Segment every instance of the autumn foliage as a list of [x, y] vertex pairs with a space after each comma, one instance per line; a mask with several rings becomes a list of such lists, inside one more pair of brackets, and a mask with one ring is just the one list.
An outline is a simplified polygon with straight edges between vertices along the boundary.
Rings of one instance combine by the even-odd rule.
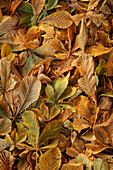
[[113, 170], [113, 107], [112, 103], [113, 93], [113, 5], [113, 0], [22, 0], [0, 0], [0, 170], [60, 170]]

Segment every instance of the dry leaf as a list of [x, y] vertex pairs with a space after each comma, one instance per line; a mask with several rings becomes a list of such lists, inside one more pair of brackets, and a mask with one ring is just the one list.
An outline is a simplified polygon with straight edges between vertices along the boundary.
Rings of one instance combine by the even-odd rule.
[[78, 49], [80, 48], [84, 53], [85, 48], [88, 38], [88, 29], [87, 29], [83, 19], [82, 20], [80, 30], [80, 31], [75, 40], [75, 41], [72, 51], [73, 52]]
[[36, 38], [39, 38], [40, 34], [40, 31], [38, 27], [37, 26], [33, 26], [35, 27], [30, 28], [27, 33], [26, 33], [25, 29], [19, 29], [17, 32], [17, 34], [12, 34], [10, 37], [11, 40], [14, 44], [19, 45], [19, 50], [24, 50], [28, 48], [31, 49], [35, 49], [39, 47], [39, 40]]
[[14, 158], [9, 151], [5, 150], [1, 152], [0, 153], [0, 169], [2, 170], [6, 169], [4, 170], [12, 169], [12, 166], [14, 162]]
[[40, 156], [39, 161], [40, 166], [40, 170], [46, 170], [44, 169], [49, 170], [58, 170], [60, 168], [61, 164], [61, 153], [60, 149], [56, 147], [57, 148], [50, 149], [46, 152]]
[[63, 164], [63, 165], [61, 169], [62, 170], [73, 170], [74, 169], [79, 170], [83, 170], [84, 168], [84, 163], [69, 163], [67, 164]]
[[78, 67], [79, 70], [82, 77], [78, 80], [80, 86], [83, 91], [88, 95], [92, 94], [91, 93], [96, 91], [96, 77], [92, 74], [94, 74], [94, 66], [93, 59], [91, 55], [84, 54], [80, 56], [78, 56], [80, 57], [76, 59], [72, 62], [72, 66], [74, 66]]
[[23, 0], [16, 0], [12, 2], [10, 9], [10, 10], [13, 15], [19, 5]]
[[23, 111], [27, 108], [28, 108], [28, 106], [37, 100], [38, 100], [40, 93], [41, 88], [41, 84], [40, 80], [39, 80], [36, 78], [32, 76], [28, 76], [28, 77], [23, 78], [18, 88], [14, 90], [13, 95], [14, 104], [15, 104], [17, 111], [16, 109], [16, 114]]
[[31, 0], [31, 1], [33, 8], [35, 18], [37, 21], [37, 19], [45, 4], [45, 0]]
[[42, 23], [45, 23], [56, 26], [56, 27], [65, 29], [66, 28], [67, 28], [72, 25], [73, 21], [70, 14], [66, 11], [58, 11], [54, 13], [49, 15], [49, 16], [46, 17], [39, 21]]

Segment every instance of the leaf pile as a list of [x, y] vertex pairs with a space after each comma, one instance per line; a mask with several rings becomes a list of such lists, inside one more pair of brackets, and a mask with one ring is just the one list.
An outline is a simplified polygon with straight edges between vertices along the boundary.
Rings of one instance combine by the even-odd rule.
[[1, 0], [0, 3], [0, 170], [16, 169], [19, 170], [23, 169], [38, 170], [63, 170], [67, 169], [72, 170], [113, 170], [113, 106], [112, 102], [113, 98], [113, 4], [112, 0], [21, 0]]

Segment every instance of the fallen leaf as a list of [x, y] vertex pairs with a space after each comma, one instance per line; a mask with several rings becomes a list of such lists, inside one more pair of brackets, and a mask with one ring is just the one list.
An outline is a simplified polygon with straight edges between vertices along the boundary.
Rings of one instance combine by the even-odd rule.
[[36, 21], [37, 19], [45, 4], [45, 0], [33, 0], [31, 1], [33, 8], [34, 14]]
[[29, 145], [30, 143], [33, 147], [37, 147], [38, 143], [39, 133], [39, 124], [36, 118], [36, 116], [34, 112], [32, 111], [25, 111], [22, 115], [23, 123], [28, 129], [29, 130], [28, 133], [28, 139]]
[[39, 139], [39, 146], [40, 146], [50, 139], [55, 138], [60, 132], [62, 128], [62, 123], [60, 121], [54, 120], [56, 121], [53, 121], [47, 124], [41, 135]]
[[88, 29], [87, 29], [83, 19], [82, 20], [80, 30], [80, 31], [75, 40], [75, 41], [72, 51], [73, 52], [78, 49], [80, 48], [83, 52], [84, 52], [86, 44], [88, 40]]
[[28, 109], [28, 106], [37, 100], [38, 100], [40, 93], [41, 88], [41, 84], [40, 80], [39, 80], [36, 78], [32, 76], [28, 76], [28, 77], [23, 78], [18, 88], [14, 90], [13, 95], [14, 103], [16, 107], [17, 111], [16, 109], [16, 114], [19, 114], [17, 113], [24, 111], [27, 107]]
[[78, 82], [81, 88], [87, 95], [91, 94], [91, 93], [96, 91], [96, 77], [92, 74], [94, 74], [94, 66], [93, 59], [91, 55], [83, 54], [84, 55], [80, 55], [79, 58], [75, 59], [72, 63], [72, 67], [73, 66], [79, 67], [78, 68], [82, 77], [78, 80]]
[[18, 6], [23, 0], [16, 0], [14, 1], [13, 1], [10, 8], [11, 14], [14, 14]]
[[87, 156], [83, 154], [80, 154], [75, 158], [76, 162], [81, 163], [83, 162], [85, 165], [85, 169], [87, 170], [91, 170], [91, 163]]
[[41, 20], [40, 19], [40, 23], [46, 23], [52, 25], [54, 25], [56, 27], [65, 29], [66, 28], [67, 28], [72, 25], [73, 21], [70, 14], [66, 11], [58, 11], [54, 13], [49, 15], [49, 16], [46, 17]]
[[61, 152], [59, 148], [57, 146], [56, 148], [50, 149], [46, 152], [40, 156], [39, 161], [40, 166], [40, 170], [46, 170], [44, 169], [49, 170], [58, 170], [60, 168], [61, 164]]
[[83, 170], [84, 168], [84, 163], [66, 163], [68, 164], [63, 164], [62, 168], [60, 169], [63, 170], [73, 170], [74, 169], [79, 170]]
[[[4, 135], [11, 132], [12, 129], [11, 124], [11, 120], [7, 118], [1, 118], [0, 121], [0, 135]], [[10, 125], [9, 127], [7, 126]], [[7, 127], [8, 127], [8, 128], [7, 129]]]
[[19, 45], [19, 50], [24, 50], [29, 48], [30, 49], [35, 49], [39, 47], [39, 40], [36, 38], [39, 38], [40, 34], [40, 31], [38, 27], [36, 26], [35, 26], [31, 28], [27, 31], [27, 34], [25, 30], [26, 29], [19, 29], [17, 32], [17, 34], [12, 34], [10, 37], [11, 40], [14, 44]]
[[0, 164], [1, 170], [7, 169], [5, 170], [9, 169], [12, 169], [13, 164], [15, 159], [14, 158], [13, 156], [9, 151], [5, 150], [1, 152], [0, 153]]
[[14, 16], [4, 16], [1, 22], [0, 23], [0, 35], [2, 35], [9, 32], [11, 30], [15, 27], [18, 22], [18, 18], [15, 14]]

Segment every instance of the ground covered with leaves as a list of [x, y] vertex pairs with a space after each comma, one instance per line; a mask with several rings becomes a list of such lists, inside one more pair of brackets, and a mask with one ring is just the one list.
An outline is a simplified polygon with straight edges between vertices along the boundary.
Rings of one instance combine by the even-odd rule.
[[0, 0], [0, 91], [0, 170], [60, 170], [113, 170], [113, 107], [112, 103], [113, 93], [113, 14], [113, 0], [21, 0]]

